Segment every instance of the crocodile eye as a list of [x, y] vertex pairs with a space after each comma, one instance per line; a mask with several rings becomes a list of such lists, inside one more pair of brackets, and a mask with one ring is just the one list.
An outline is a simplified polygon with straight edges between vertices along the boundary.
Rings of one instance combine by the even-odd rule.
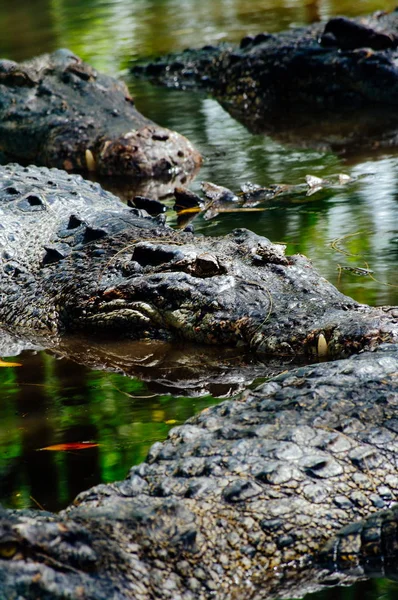
[[12, 542], [6, 542], [2, 544], [0, 542], [0, 558], [5, 559], [9, 559], [13, 558], [16, 553], [18, 548], [16, 543]]

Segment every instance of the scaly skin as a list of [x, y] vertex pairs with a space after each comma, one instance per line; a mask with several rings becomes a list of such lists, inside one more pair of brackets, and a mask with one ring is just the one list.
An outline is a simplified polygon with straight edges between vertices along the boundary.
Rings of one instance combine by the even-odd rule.
[[200, 156], [187, 139], [173, 131], [161, 127], [142, 116], [137, 110], [126, 86], [123, 82], [99, 73], [67, 49], [48, 54], [20, 64], [7, 60], [0, 60], [0, 153], [6, 161], [15, 160], [24, 164], [34, 163], [68, 170], [93, 171], [99, 174], [123, 176], [133, 180], [151, 178], [169, 180], [182, 173], [189, 173], [198, 168], [201, 160]]
[[[332, 540], [320, 556], [323, 562], [340, 527], [372, 514], [379, 522], [387, 517], [375, 514], [398, 497], [397, 389], [398, 345], [385, 345], [377, 350], [344, 360], [304, 367], [282, 374], [251, 392], [206, 410], [170, 432], [167, 442], [152, 445], [146, 462], [133, 468], [125, 481], [98, 486], [80, 495], [72, 506], [58, 515], [33, 511], [0, 511], [0, 587], [3, 600], [128, 600], [211, 600], [298, 598], [333, 581], [351, 582], [358, 578], [329, 572], [317, 554], [327, 540]], [[371, 537], [373, 551], [383, 553], [375, 536]], [[390, 515], [390, 528], [398, 522], [397, 511]], [[358, 553], [361, 543], [355, 538], [354, 550]], [[364, 526], [351, 527], [356, 533]]]
[[10, 165], [0, 169], [0, 246], [2, 250], [0, 281], [0, 319], [3, 324], [15, 329], [53, 334], [80, 329], [134, 339], [181, 339], [215, 345], [240, 345], [259, 353], [278, 355], [318, 354], [334, 356], [345, 356], [365, 348], [372, 348], [384, 341], [398, 341], [398, 312], [396, 308], [371, 308], [343, 295], [315, 271], [308, 260], [301, 255], [285, 256], [284, 248], [246, 230], [237, 230], [222, 238], [213, 238], [177, 232], [127, 206], [99, 186], [57, 170]]

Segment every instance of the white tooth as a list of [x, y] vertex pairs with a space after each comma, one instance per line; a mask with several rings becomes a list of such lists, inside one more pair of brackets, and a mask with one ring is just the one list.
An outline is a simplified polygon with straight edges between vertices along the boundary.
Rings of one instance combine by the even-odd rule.
[[86, 149], [85, 153], [86, 165], [88, 170], [92, 172], [94, 172], [96, 169], [96, 165], [94, 157], [92, 152], [88, 149]]
[[328, 352], [328, 344], [325, 337], [323, 333], [320, 333], [318, 338], [317, 351], [319, 357], [322, 357], [327, 356]]
[[340, 174], [338, 175], [339, 183], [341, 184], [345, 184], [353, 180], [352, 179], [349, 175], [344, 174]]

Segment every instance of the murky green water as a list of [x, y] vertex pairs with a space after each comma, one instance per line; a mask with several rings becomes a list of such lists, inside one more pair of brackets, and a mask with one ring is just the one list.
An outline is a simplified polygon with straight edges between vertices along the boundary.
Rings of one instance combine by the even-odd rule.
[[[352, 185], [322, 190], [311, 196], [280, 197], [259, 212], [223, 213], [208, 221], [199, 217], [195, 222], [196, 231], [212, 235], [227, 233], [235, 227], [247, 227], [275, 241], [286, 242], [289, 252], [302, 252], [309, 256], [322, 274], [355, 299], [372, 304], [398, 304], [398, 155], [396, 151], [356, 150], [341, 154], [302, 139], [253, 134], [227, 114], [216, 101], [202, 94], [160, 89], [128, 75], [130, 61], [193, 46], [225, 40], [236, 41], [249, 32], [274, 31], [342, 13], [352, 15], [395, 7], [395, 0], [384, 2], [362, 0], [355, 4], [346, 0], [305, 2], [274, 0], [84, 0], [17, 0], [0, 4], [0, 55], [18, 60], [66, 46], [102, 71], [123, 76], [128, 82], [139, 109], [160, 124], [175, 129], [189, 137], [205, 157], [204, 167], [191, 188], [198, 192], [200, 180], [209, 180], [237, 191], [247, 180], [265, 186], [273, 183], [302, 184], [307, 174], [325, 178], [344, 172], [357, 180]], [[0, 501], [15, 507], [41, 506], [54, 510], [66, 505], [79, 491], [99, 482], [123, 478], [132, 464], [142, 461], [151, 442], [165, 437], [169, 428], [217, 400], [198, 389], [194, 398], [186, 398], [183, 390], [163, 384], [171, 373], [157, 361], [158, 377], [132, 369], [129, 377], [91, 368], [45, 353], [25, 353], [18, 359], [23, 366], [0, 370], [1, 391], [0, 412]], [[378, 600], [397, 597], [397, 585], [381, 581], [313, 596], [313, 600], [352, 599]], [[99, 446], [78, 451], [39, 450], [55, 444], [94, 441]], [[370, 267], [373, 277], [361, 277], [339, 267]], [[316, 138], [318, 125], [315, 119], [309, 137]], [[217, 388], [219, 395], [228, 390]], [[174, 223], [172, 211], [168, 219]]]

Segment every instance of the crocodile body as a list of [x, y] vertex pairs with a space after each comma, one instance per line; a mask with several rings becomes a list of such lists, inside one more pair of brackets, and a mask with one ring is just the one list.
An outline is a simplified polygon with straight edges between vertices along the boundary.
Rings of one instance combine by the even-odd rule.
[[[146, 65], [133, 66], [133, 73], [147, 76], [165, 85], [182, 88], [192, 86], [206, 87], [229, 112], [253, 128], [258, 128], [265, 124], [269, 128], [293, 128], [296, 115], [309, 107], [314, 111], [307, 118], [307, 122], [319, 124], [319, 112], [322, 120], [328, 118], [328, 112], [343, 109], [354, 111], [356, 120], [358, 109], [381, 107], [393, 114], [398, 102], [398, 69], [396, 65], [398, 56], [398, 11], [387, 14], [381, 12], [356, 20], [335, 18], [326, 23], [320, 23], [275, 34], [261, 33], [256, 36], [243, 38], [240, 45], [223, 44], [163, 57]], [[377, 128], [371, 121], [362, 125], [367, 135]], [[351, 123], [351, 135], [360, 127], [356, 121]], [[296, 114], [289, 125], [288, 113], [292, 110]], [[274, 124], [270, 116], [274, 114], [280, 115]], [[341, 136], [337, 125], [334, 136]], [[385, 127], [392, 127], [391, 118]], [[301, 138], [308, 134], [301, 130]], [[395, 121], [394, 132], [398, 128]]]
[[200, 155], [183, 136], [155, 124], [138, 112], [126, 86], [123, 82], [99, 73], [68, 50], [60, 50], [49, 55], [44, 55], [20, 64], [6, 59], [0, 60], [0, 152], [3, 162], [15, 161], [25, 164], [32, 163], [69, 170], [94, 171], [98, 174], [124, 176], [132, 180], [147, 178], [172, 179], [177, 175], [195, 170], [200, 164]]
[[[367, 572], [396, 574], [396, 547], [397, 509], [384, 511], [396, 500], [398, 492], [397, 389], [398, 345], [384, 345], [374, 351], [343, 360], [304, 367], [282, 374], [243, 396], [208, 409], [171, 431], [166, 442], [153, 444], [145, 463], [133, 468], [125, 481], [95, 487], [81, 494], [69, 508], [57, 515], [35, 511], [0, 511], [0, 587], [3, 600], [67, 600], [148, 600], [152, 599], [207, 600], [297, 598], [326, 585], [353, 582]], [[354, 574], [343, 572], [350, 567], [357, 568]], [[347, 530], [341, 527], [357, 522]], [[370, 566], [369, 553], [375, 559]]]
[[190, 233], [176, 232], [162, 222], [127, 206], [98, 185], [57, 170], [11, 165], [0, 168], [0, 243], [1, 251], [0, 296], [0, 319], [3, 325], [21, 331], [36, 331], [50, 335], [77, 330], [141, 339], [181, 339], [215, 345], [244, 346], [260, 353], [287, 355], [303, 354], [345, 356], [365, 348], [372, 348], [384, 341], [396, 341], [398, 337], [398, 313], [396, 308], [371, 308], [343, 295], [315, 271], [308, 260], [301, 255], [285, 256], [284, 247], [246, 230], [237, 230], [222, 238], [195, 237]]

